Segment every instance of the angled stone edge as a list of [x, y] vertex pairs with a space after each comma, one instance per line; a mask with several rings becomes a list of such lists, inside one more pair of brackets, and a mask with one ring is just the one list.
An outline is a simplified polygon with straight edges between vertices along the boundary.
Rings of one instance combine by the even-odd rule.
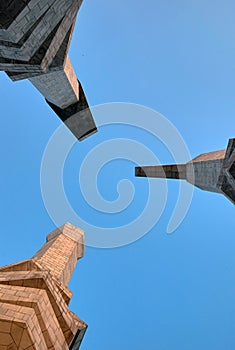
[[[5, 272], [15, 272], [38, 271], [42, 271], [43, 269], [38, 262], [34, 262], [33, 259], [27, 259], [29, 260], [25, 260], [15, 263], [1, 267], [0, 268], [0, 273]], [[51, 276], [51, 277], [53, 281], [57, 286], [61, 294], [67, 305], [69, 305], [70, 301], [72, 297], [72, 293], [68, 287], [67, 287]]]
[[[11, 323], [11, 329], [5, 334], [0, 331], [0, 345], [7, 345], [2, 349], [19, 349], [42, 350], [47, 349], [44, 337], [42, 334], [34, 309], [25, 306], [8, 304], [0, 302], [0, 320], [5, 322]], [[13, 325], [18, 326], [18, 332], [14, 332]], [[19, 328], [21, 332], [20, 337], [16, 337], [19, 332]], [[10, 342], [12, 338], [13, 342]], [[8, 334], [8, 337], [5, 336]], [[15, 346], [11, 345], [14, 344]]]
[[[21, 306], [27, 308], [25, 310], [35, 314], [38, 322], [38, 328], [38, 332], [41, 331], [41, 336], [39, 337], [45, 340], [47, 348], [51, 348], [54, 344], [53, 350], [59, 349], [66, 348], [66, 340], [64, 339], [63, 334], [51, 304], [50, 303], [46, 290], [37, 290], [29, 287], [25, 288], [21, 286], [1, 285], [0, 296], [0, 303], [7, 305], [8, 304]], [[33, 329], [37, 325], [33, 323]]]
[[71, 343], [69, 347], [69, 350], [78, 350], [80, 346], [86, 332], [87, 328], [87, 327], [81, 330], [78, 330]]
[[64, 109], [61, 108], [50, 102], [46, 99], [47, 103], [70, 130], [79, 141], [83, 140], [89, 136], [97, 132], [97, 128], [94, 121], [93, 117], [84, 93], [81, 83], [78, 80], [79, 86], [79, 101], [71, 105]]
[[231, 139], [229, 139], [229, 140], [223, 164], [220, 174], [217, 187], [234, 205], [235, 203], [235, 138]]
[[68, 344], [71, 342], [77, 332], [83, 328], [87, 328], [87, 325], [82, 321], [78, 323], [78, 317], [75, 318], [73, 313], [69, 312], [67, 305], [61, 295], [55, 282], [51, 277], [49, 272], [29, 271], [31, 272], [0, 272], [0, 285], [4, 285], [32, 288], [46, 291], [54, 312], [57, 317], [59, 324], [65, 335], [66, 340]]

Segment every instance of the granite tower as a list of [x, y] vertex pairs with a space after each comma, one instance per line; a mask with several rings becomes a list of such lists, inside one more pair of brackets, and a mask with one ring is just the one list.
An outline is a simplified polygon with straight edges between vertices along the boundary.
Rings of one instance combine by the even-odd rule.
[[81, 84], [77, 79], [68, 56], [68, 52], [77, 15], [83, 0], [0, 0], [0, 70], [4, 70], [13, 81], [28, 79], [40, 92], [45, 98], [47, 102], [54, 111], [76, 137], [77, 139], [82, 140], [87, 137], [96, 132], [96, 127]]
[[226, 150], [216, 151], [202, 154], [186, 164], [182, 164], [138, 167], [135, 168], [135, 175], [142, 177], [164, 178], [173, 179], [182, 179], [187, 181], [197, 187], [203, 190], [223, 194], [235, 205], [235, 139], [230, 139]]
[[68, 288], [68, 284], [74, 268], [78, 259], [82, 258], [84, 251], [84, 232], [68, 223], [63, 226], [50, 233], [47, 237], [47, 242], [32, 258], [0, 268], [0, 350], [78, 350], [87, 327], [87, 325], [74, 314], [70, 311], [68, 307], [72, 294]]

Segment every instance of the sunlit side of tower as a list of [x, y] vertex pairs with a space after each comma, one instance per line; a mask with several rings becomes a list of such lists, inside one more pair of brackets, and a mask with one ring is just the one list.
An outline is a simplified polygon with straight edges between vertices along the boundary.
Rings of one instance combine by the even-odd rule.
[[0, 268], [0, 350], [78, 350], [87, 327], [87, 325], [74, 314], [68, 307], [72, 294], [68, 288], [68, 284], [77, 261], [84, 255], [84, 232], [68, 223], [55, 230], [47, 236], [47, 241], [43, 247], [30, 259], [22, 261]]

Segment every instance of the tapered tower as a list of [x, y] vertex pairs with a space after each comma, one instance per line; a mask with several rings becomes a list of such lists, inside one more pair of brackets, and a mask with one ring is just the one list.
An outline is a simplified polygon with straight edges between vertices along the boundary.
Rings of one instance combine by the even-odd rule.
[[135, 175], [142, 177], [164, 178], [173, 179], [180, 179], [185, 180], [197, 187], [203, 190], [223, 194], [235, 205], [235, 139], [230, 139], [226, 150], [216, 151], [202, 154], [186, 164], [153, 166], [135, 167]]
[[68, 306], [72, 295], [68, 288], [68, 284], [77, 261], [83, 256], [84, 250], [84, 232], [68, 223], [48, 235], [46, 244], [30, 259], [22, 261], [0, 268], [0, 350], [78, 350], [87, 327], [87, 325], [69, 310]]
[[77, 139], [82, 140], [97, 131], [96, 127], [81, 84], [77, 79], [68, 56], [68, 52], [78, 12], [83, 0], [0, 0], [0, 70], [4, 70], [13, 81], [28, 79], [40, 92], [45, 98], [47, 102], [54, 111], [76, 137]]

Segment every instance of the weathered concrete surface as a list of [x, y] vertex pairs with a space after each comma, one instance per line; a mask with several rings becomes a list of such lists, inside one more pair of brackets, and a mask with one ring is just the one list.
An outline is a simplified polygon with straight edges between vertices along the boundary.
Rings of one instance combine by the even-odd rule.
[[152, 166], [136, 167], [135, 172], [136, 176], [161, 178], [178, 179], [183, 179], [197, 187], [203, 190], [225, 194], [224, 195], [235, 205], [235, 139], [230, 139], [226, 150], [221, 150], [202, 154], [195, 158], [187, 164], [183, 164]]
[[[61, 109], [67, 108], [72, 105], [80, 103], [79, 88], [80, 83], [77, 79], [75, 73], [68, 57], [68, 52], [78, 11], [83, 1], [81, 0], [1, 0], [0, 7], [0, 69], [6, 72], [10, 78], [14, 81], [25, 79], [29, 79], [34, 86], [41, 92], [45, 99]], [[95, 132], [96, 128], [91, 112], [79, 118], [76, 114], [76, 118], [72, 118], [73, 122], [66, 123], [67, 126], [80, 141]], [[89, 108], [88, 104], [83, 105], [84, 109]], [[84, 129], [78, 133], [78, 127]], [[81, 133], [82, 137], [78, 138]]]

